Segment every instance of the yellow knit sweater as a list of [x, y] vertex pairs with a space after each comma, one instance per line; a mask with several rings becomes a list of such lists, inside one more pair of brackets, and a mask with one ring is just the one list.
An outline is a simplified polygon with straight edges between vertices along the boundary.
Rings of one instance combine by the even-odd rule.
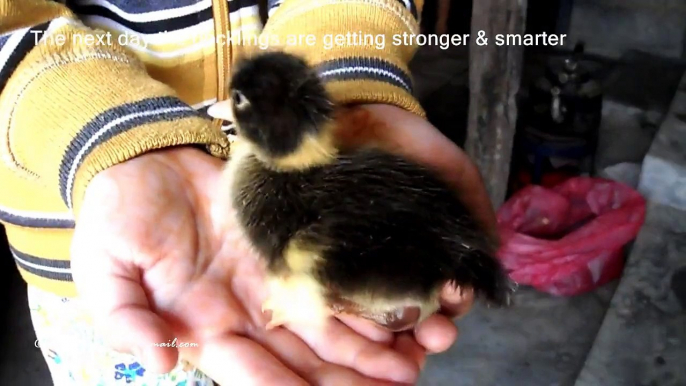
[[402, 35], [419, 33], [418, 19], [424, 0], [276, 0], [264, 5], [269, 16], [263, 26], [257, 0], [153, 0], [144, 2], [128, 0], [0, 0], [0, 220], [5, 226], [17, 266], [28, 283], [66, 297], [77, 295], [70, 271], [70, 242], [86, 186], [94, 175], [104, 169], [153, 149], [190, 144], [203, 146], [214, 156], [226, 158], [230, 146], [219, 122], [208, 119], [203, 110], [212, 103], [226, 98], [227, 81], [232, 65], [238, 59], [269, 44], [302, 55], [316, 67], [335, 99], [343, 103], [390, 103], [421, 115], [425, 114], [412, 95], [412, 81], [407, 66], [417, 47], [397, 43]]

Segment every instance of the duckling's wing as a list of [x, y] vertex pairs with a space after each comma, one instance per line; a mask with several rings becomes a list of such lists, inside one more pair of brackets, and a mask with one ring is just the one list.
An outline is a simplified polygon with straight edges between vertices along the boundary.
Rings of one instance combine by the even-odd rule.
[[509, 295], [508, 279], [486, 236], [453, 191], [431, 172], [400, 157], [372, 150], [348, 156], [335, 165], [322, 170], [319, 179], [313, 179], [308, 195], [319, 214], [318, 219], [303, 234], [315, 245], [325, 245], [324, 261], [318, 273], [324, 281], [331, 283], [343, 292], [366, 290], [385, 297], [402, 296], [427, 297], [447, 281], [473, 288], [493, 303], [502, 304]]

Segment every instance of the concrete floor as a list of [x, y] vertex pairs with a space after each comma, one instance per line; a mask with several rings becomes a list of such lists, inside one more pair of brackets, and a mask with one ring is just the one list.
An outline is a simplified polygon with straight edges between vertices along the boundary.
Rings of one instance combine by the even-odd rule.
[[682, 386], [686, 384], [686, 279], [686, 113], [686, 74], [684, 74], [674, 97], [643, 162], [638, 189], [649, 202], [646, 221], [636, 241], [609, 309], [575, 386], [620, 386], [627, 385], [652, 386]]
[[516, 307], [503, 310], [496, 310], [476, 307], [473, 312], [457, 323], [461, 333], [458, 343], [447, 353], [431, 358], [419, 385], [424, 386], [498, 386], [502, 385], [515, 386], [555, 386], [572, 385], [583, 365], [587, 354], [599, 329], [617, 283], [611, 283], [591, 293], [571, 298], [558, 298], [526, 288], [521, 288], [515, 297]]
[[[419, 386], [510, 386], [642, 386], [685, 385], [686, 377], [678, 365], [686, 358], [685, 304], [679, 302], [681, 292], [677, 278], [684, 261], [686, 241], [686, 213], [662, 195], [646, 188], [645, 194], [656, 199], [650, 204], [646, 224], [633, 249], [623, 278], [585, 295], [569, 298], [558, 298], [523, 287], [517, 292], [514, 307], [506, 310], [486, 309], [477, 305], [472, 313], [457, 323], [462, 333], [457, 344], [447, 353], [431, 357]], [[683, 127], [665, 118], [670, 110], [671, 95], [659, 106], [642, 104], [625, 98], [612, 97], [604, 110], [604, 121], [601, 136], [605, 133], [605, 140], [599, 149], [601, 168], [625, 161], [641, 166], [645, 156], [649, 166], [640, 177], [641, 181], [651, 181], [650, 185], [686, 192], [686, 161], [669, 153], [686, 154], [680, 134]], [[9, 294], [0, 332], [0, 385], [50, 385], [47, 369], [37, 348], [28, 312], [23, 284], [12, 266], [2, 270], [10, 275], [5, 292]], [[419, 81], [418, 89], [425, 104], [431, 107], [430, 119], [459, 144], [464, 137], [466, 68], [463, 52], [436, 53], [424, 50], [414, 64]], [[623, 75], [617, 70], [614, 84], [625, 84], [625, 79], [655, 73], [655, 68], [648, 68], [638, 75]], [[675, 179], [659, 184], [650, 180], [656, 173], [663, 174], [671, 169]], [[649, 310], [649, 317], [633, 319], [629, 325], [621, 314]], [[659, 144], [643, 147], [644, 141], [651, 141], [658, 131]], [[686, 111], [686, 99], [682, 105], [672, 107], [678, 115]], [[673, 81], [667, 81], [669, 87], [657, 87], [657, 92], [670, 93]], [[641, 276], [646, 267], [652, 268], [650, 276]], [[663, 68], [661, 79], [671, 79]], [[621, 142], [610, 140], [621, 132]], [[665, 120], [676, 126], [665, 129]]]

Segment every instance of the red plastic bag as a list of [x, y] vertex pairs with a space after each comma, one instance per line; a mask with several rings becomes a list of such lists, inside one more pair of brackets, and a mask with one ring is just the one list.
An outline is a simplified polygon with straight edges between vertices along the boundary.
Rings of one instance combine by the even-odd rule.
[[514, 281], [554, 295], [571, 296], [587, 292], [619, 277], [624, 267], [623, 247], [636, 237], [645, 219], [646, 201], [638, 192], [623, 184], [599, 178], [574, 177], [552, 188], [531, 185], [515, 193], [497, 212], [502, 244], [498, 254]]

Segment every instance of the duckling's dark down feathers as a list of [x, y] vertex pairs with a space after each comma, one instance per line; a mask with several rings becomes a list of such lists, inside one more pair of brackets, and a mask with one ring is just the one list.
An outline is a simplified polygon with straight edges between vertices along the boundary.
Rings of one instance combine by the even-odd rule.
[[452, 281], [462, 286], [471, 287], [497, 305], [506, 303], [510, 288], [507, 277], [486, 237], [453, 192], [430, 171], [398, 156], [371, 149], [342, 154], [334, 163], [301, 171], [279, 172], [267, 168], [253, 156], [243, 164], [244, 170], [236, 185], [238, 190], [233, 203], [240, 208], [239, 216], [256, 248], [272, 264], [278, 264], [289, 241], [296, 235], [309, 244], [327, 246], [324, 262], [318, 270], [319, 279], [342, 293], [350, 293], [363, 288], [372, 288], [381, 296], [397, 297], [407, 295], [427, 297], [440, 283]]

